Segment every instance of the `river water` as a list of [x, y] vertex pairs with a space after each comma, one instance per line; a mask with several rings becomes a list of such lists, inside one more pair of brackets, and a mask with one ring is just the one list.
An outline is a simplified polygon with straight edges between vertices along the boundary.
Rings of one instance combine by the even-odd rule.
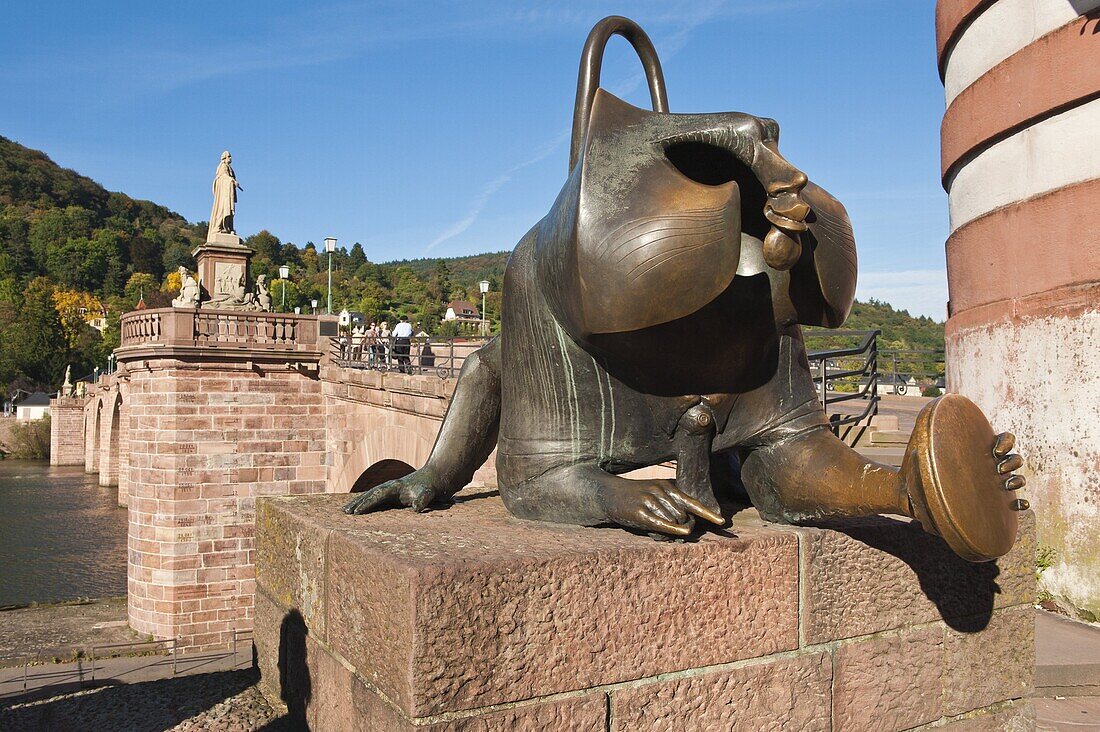
[[51, 467], [47, 462], [0, 460], [0, 606], [72, 599], [84, 597], [98, 598], [125, 595], [127, 587], [127, 509], [117, 506], [117, 487], [99, 487], [97, 475], [85, 474], [82, 467]]

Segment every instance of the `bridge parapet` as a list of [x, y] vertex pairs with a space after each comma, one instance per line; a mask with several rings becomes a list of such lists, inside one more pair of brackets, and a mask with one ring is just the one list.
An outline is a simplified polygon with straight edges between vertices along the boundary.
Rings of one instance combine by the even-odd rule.
[[328, 337], [337, 335], [336, 319], [321, 316], [258, 312], [215, 311], [187, 308], [161, 308], [128, 312], [121, 317], [121, 342], [116, 354], [120, 361], [150, 355], [149, 349], [175, 348], [184, 350], [218, 348], [233, 349], [248, 349], [272, 355], [309, 354], [317, 361], [326, 350]]

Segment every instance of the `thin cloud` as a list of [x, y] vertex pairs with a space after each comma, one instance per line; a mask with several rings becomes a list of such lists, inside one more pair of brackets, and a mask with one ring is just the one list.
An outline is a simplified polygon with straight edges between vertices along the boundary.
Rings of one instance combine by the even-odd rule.
[[946, 317], [946, 305], [948, 297], [947, 278], [946, 270], [913, 270], [886, 272], [860, 272], [858, 276], [856, 296], [861, 300], [874, 299], [889, 303], [896, 308], [907, 310], [914, 316], [926, 316], [942, 322]]
[[466, 214], [449, 226], [427, 245], [424, 251], [425, 256], [440, 244], [465, 232], [478, 218], [492, 196], [511, 180], [516, 173], [541, 161], [553, 154], [571, 132], [567, 130], [545, 144], [541, 150], [533, 157], [511, 167], [481, 189], [474, 198]]

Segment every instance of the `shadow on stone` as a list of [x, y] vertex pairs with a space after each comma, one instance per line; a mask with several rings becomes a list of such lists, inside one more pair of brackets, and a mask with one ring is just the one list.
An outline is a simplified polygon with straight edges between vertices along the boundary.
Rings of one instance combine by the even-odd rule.
[[306, 718], [306, 711], [312, 696], [312, 685], [307, 660], [307, 649], [306, 638], [308, 631], [304, 618], [298, 610], [294, 609], [285, 614], [280, 627], [280, 642], [278, 654], [278, 664], [280, 697], [287, 706], [286, 721], [294, 725], [294, 729], [308, 729]]
[[814, 522], [810, 526], [837, 531], [873, 548], [896, 557], [906, 563], [916, 575], [921, 589], [927, 598], [933, 602], [944, 622], [956, 631], [971, 633], [983, 630], [991, 620], [996, 595], [1002, 591], [996, 580], [1001, 571], [995, 562], [973, 563], [960, 558], [939, 538], [923, 531], [918, 523], [882, 517]]

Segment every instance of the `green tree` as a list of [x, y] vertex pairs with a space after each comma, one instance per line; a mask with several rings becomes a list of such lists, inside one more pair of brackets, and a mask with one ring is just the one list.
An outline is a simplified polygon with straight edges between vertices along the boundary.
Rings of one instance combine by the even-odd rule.
[[58, 384], [69, 355], [59, 315], [54, 305], [53, 298], [54, 287], [47, 278], [39, 277], [31, 280], [25, 288], [18, 316], [0, 332], [0, 350], [11, 357], [12, 364], [16, 370], [38, 384], [52, 388]]
[[360, 267], [365, 264], [367, 260], [363, 247], [359, 242], [355, 242], [347, 256], [347, 266], [350, 271], [355, 272]]
[[140, 234], [130, 239], [129, 246], [129, 259], [132, 271], [147, 273], [159, 280], [163, 276], [164, 270], [161, 247], [154, 241], [144, 235]]
[[124, 295], [127, 300], [135, 304], [144, 296], [149, 295], [159, 290], [158, 281], [152, 274], [141, 272], [136, 272], [129, 277], [124, 289]]

